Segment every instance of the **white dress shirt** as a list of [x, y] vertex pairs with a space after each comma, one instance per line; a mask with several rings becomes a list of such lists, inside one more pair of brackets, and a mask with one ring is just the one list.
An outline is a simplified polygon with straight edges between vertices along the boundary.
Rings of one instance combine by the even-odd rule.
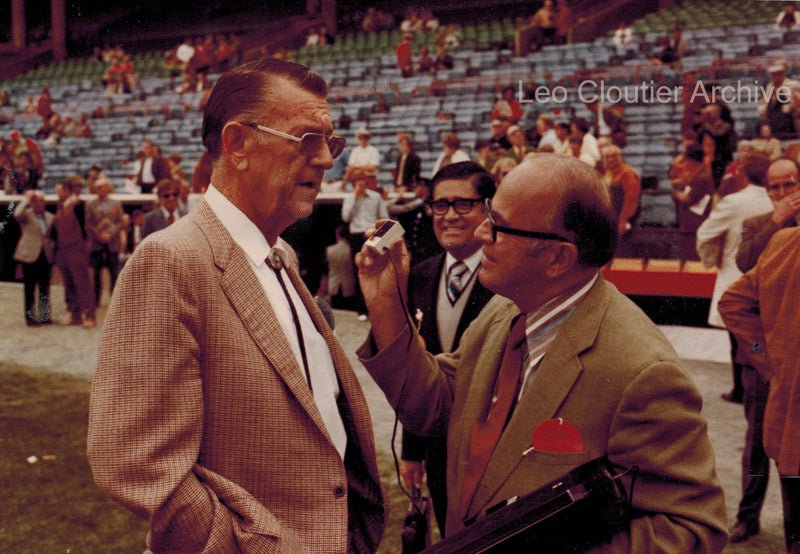
[[[210, 207], [236, 243], [244, 252], [269, 301], [301, 369], [303, 365], [300, 342], [298, 338], [291, 309], [275, 272], [267, 265], [266, 260], [274, 248], [285, 264], [287, 257], [280, 240], [271, 246], [255, 224], [211, 184], [204, 196]], [[308, 361], [314, 399], [318, 407], [334, 445], [343, 460], [347, 442], [346, 432], [336, 402], [340, 391], [334, 365], [326, 342], [315, 326], [306, 308], [294, 287], [285, 269], [281, 269], [281, 274], [299, 318]]]

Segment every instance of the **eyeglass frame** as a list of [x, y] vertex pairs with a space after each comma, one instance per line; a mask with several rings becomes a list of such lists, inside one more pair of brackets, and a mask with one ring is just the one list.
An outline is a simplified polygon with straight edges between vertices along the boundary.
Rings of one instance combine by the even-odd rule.
[[[266, 132], [300, 143], [299, 148], [300, 153], [305, 156], [311, 156], [317, 153], [322, 146], [322, 142], [326, 143], [333, 159], [338, 158], [343, 152], [346, 147], [346, 138], [338, 135], [325, 135], [321, 133], [312, 132], [304, 133], [300, 138], [259, 124], [247, 122], [241, 122], [245, 126]], [[312, 152], [303, 152], [303, 142], [308, 136], [315, 137], [320, 137], [321, 141], [318, 148]], [[334, 152], [331, 141], [335, 141], [333, 145], [341, 144], [340, 151]]]
[[500, 232], [507, 234], [528, 238], [544, 240], [553, 240], [573, 244], [575, 242], [555, 233], [532, 231], [524, 230], [498, 225], [496, 223], [492, 215], [491, 204], [491, 198], [486, 198], [484, 204], [485, 215], [490, 226], [490, 230], [493, 244], [497, 242], [497, 233]]
[[[476, 204], [483, 204], [485, 198], [464, 198], [458, 197], [451, 201], [444, 199], [426, 201], [434, 215], [443, 216], [447, 214], [451, 207], [458, 215], [465, 215], [471, 212]], [[469, 204], [469, 208], [465, 211], [460, 211], [455, 204], [459, 202]], [[445, 210], [438, 213], [434, 205], [438, 203], [441, 207], [442, 204], [446, 206]]]

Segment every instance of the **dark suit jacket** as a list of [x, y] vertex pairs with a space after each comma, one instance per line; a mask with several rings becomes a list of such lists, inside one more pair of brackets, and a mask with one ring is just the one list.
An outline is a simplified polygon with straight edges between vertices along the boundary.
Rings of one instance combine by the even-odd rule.
[[[437, 355], [442, 352], [436, 320], [437, 295], [439, 287], [439, 279], [447, 256], [444, 252], [418, 264], [412, 268], [409, 277], [409, 306], [412, 316], [418, 308], [423, 314], [419, 331], [425, 342], [427, 351]], [[475, 277], [475, 282], [459, 322], [454, 338], [453, 351], [457, 348], [464, 331], [477, 316], [494, 294], [483, 286]], [[425, 449], [425, 439], [403, 429], [402, 459], [419, 461], [424, 459]]]
[[[465, 520], [504, 500], [534, 491], [584, 463], [604, 455], [618, 468], [640, 467], [631, 499], [635, 514], [627, 531], [614, 536], [611, 544], [596, 549], [607, 552], [721, 552], [727, 541], [727, 522], [723, 493], [715, 472], [715, 460], [702, 411], [702, 397], [683, 367], [677, 354], [658, 328], [631, 302], [600, 276], [573, 314], [565, 320], [509, 420], [490, 459], [473, 497], [463, 504], [461, 496], [472, 426], [486, 415], [511, 323], [520, 310], [509, 300], [496, 294], [466, 331], [456, 352], [432, 357], [412, 337], [408, 329], [378, 353], [371, 337], [358, 351], [359, 358], [396, 409], [403, 425], [419, 433], [436, 434], [447, 430], [448, 444], [447, 485], [448, 495], [447, 534], [462, 530]], [[576, 426], [583, 438], [583, 451], [567, 453], [531, 450], [531, 437], [541, 422], [560, 417]]]
[[[142, 226], [142, 240], [150, 234], [163, 229], [167, 226], [167, 221], [161, 208], [158, 207], [146, 214]], [[179, 217], [183, 217], [187, 215], [187, 213], [185, 209], [179, 207], [177, 209]]]
[[[155, 179], [153, 184], [157, 184], [160, 180], [170, 178], [171, 174], [170, 170], [169, 163], [165, 158], [156, 156], [152, 160], [152, 168], [151, 170]], [[142, 173], [144, 165], [143, 163], [136, 177], [136, 184], [142, 187]]]
[[341, 391], [338, 402], [348, 439], [344, 462], [334, 446], [301, 369], [268, 299], [245, 254], [203, 199], [187, 217], [142, 242], [128, 261], [119, 278], [100, 339], [90, 409], [88, 445], [89, 459], [97, 484], [113, 498], [150, 523], [148, 545], [153, 552], [372, 552], [378, 547], [385, 523], [385, 508], [379, 480], [372, 425], [366, 400], [347, 356], [299, 276], [296, 254], [286, 242], [278, 241], [288, 254], [287, 273], [330, 351]]
[[[409, 188], [412, 187], [415, 180], [420, 178], [421, 170], [421, 160], [417, 153], [411, 152], [407, 158], [403, 168], [402, 185]], [[402, 155], [398, 159], [396, 164], [395, 173], [399, 172]]]

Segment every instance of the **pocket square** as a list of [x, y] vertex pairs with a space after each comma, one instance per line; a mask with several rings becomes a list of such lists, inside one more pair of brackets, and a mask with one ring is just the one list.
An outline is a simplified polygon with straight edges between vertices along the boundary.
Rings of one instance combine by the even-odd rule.
[[538, 425], [534, 431], [532, 439], [532, 445], [535, 450], [543, 452], [558, 453], [578, 453], [583, 451], [583, 440], [580, 431], [571, 423], [561, 418], [556, 418], [545, 421]]

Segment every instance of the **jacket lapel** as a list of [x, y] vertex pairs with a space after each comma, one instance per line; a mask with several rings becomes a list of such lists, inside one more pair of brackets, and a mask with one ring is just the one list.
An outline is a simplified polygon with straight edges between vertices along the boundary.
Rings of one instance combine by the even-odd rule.
[[[521, 397], [507, 426], [504, 431], [488, 464], [468, 511], [464, 510], [467, 515], [471, 516], [487, 508], [495, 495], [521, 462], [524, 451], [530, 447], [533, 431], [543, 421], [556, 417], [560, 407], [584, 370], [579, 356], [593, 345], [609, 299], [602, 275], [597, 280], [586, 297], [561, 327], [556, 338], [537, 369], [533, 381]], [[484, 389], [484, 396], [491, 394]], [[520, 491], [521, 495], [532, 491]]]
[[309, 415], [328, 437], [326, 428], [309, 388], [302, 370], [259, 281], [251, 267], [244, 252], [238, 247], [206, 202], [202, 199], [188, 217], [196, 218], [198, 224], [209, 239], [215, 263], [222, 272], [220, 283], [225, 294], [254, 342], [263, 354], [276, 374], [280, 376]]

